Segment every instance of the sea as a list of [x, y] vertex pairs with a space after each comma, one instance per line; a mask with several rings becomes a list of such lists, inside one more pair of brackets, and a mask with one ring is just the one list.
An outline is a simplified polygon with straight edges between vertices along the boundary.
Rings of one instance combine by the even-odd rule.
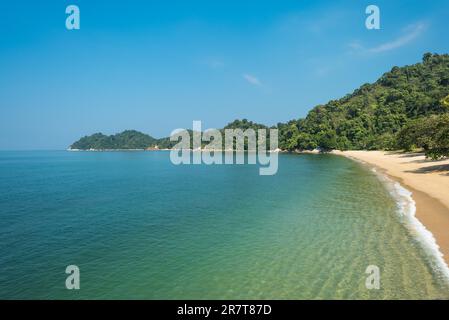
[[[0, 156], [0, 299], [449, 299], [449, 273], [431, 234], [414, 217], [415, 206], [410, 192], [367, 166], [337, 155], [327, 154], [280, 154], [277, 174], [269, 176], [259, 175], [258, 165], [174, 165], [170, 160], [169, 151], [87, 152], [47, 151], [1, 151]], [[71, 274], [66, 272], [69, 265], [79, 269], [79, 289], [68, 289], [66, 283]]]

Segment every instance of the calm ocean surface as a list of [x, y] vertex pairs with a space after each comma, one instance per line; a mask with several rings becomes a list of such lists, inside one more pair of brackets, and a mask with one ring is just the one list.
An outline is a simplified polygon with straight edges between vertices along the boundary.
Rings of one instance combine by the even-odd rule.
[[[447, 282], [428, 254], [404, 225], [395, 200], [374, 173], [357, 163], [335, 155], [280, 155], [278, 173], [273, 176], [259, 176], [256, 165], [171, 165], [168, 152], [103, 152], [25, 151], [21, 152], [0, 152], [0, 298], [79, 299], [93, 298], [186, 299], [358, 299], [449, 298]], [[65, 267], [72, 264], [77, 265], [81, 272], [81, 290], [65, 290]], [[381, 272], [381, 286], [379, 290], [367, 290], [365, 285], [367, 265], [378, 265]]]

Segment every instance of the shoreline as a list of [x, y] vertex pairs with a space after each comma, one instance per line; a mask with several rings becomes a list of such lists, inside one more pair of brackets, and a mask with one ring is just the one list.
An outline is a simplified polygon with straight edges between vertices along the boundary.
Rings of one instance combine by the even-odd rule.
[[[434, 161], [425, 159], [424, 155], [417, 153], [403, 153], [379, 151], [332, 151], [333, 154], [340, 155], [373, 167], [388, 178], [397, 183], [411, 193], [411, 197], [415, 203], [416, 207], [415, 217], [431, 235], [434, 239], [436, 249], [441, 255], [446, 268], [446, 273], [449, 267], [449, 197], [442, 197], [449, 194], [449, 172], [445, 172], [447, 166], [449, 171], [449, 159], [444, 160]], [[433, 168], [437, 166], [440, 169]]]
[[[207, 148], [195, 149], [177, 149], [173, 148], [143, 149], [73, 149], [69, 148], [65, 151], [72, 152], [121, 152], [134, 151], [132, 152], [141, 151], [139, 152], [146, 151], [144, 152], [151, 151], [182, 151], [205, 152], [245, 152], [245, 153], [249, 152], [254, 153], [258, 152], [258, 150], [246, 150], [224, 149], [211, 149]], [[279, 149], [270, 150], [264, 150], [270, 153], [285, 153], [286, 151]], [[309, 153], [319, 153], [317, 152], [311, 152]]]

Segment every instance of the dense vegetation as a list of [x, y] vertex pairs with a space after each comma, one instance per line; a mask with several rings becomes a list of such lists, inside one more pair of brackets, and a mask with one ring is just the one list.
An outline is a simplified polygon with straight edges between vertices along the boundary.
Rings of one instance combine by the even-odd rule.
[[337, 149], [345, 150], [352, 149], [394, 149], [399, 147], [396, 142], [398, 133], [406, 125], [416, 119], [420, 119], [447, 112], [447, 105], [449, 90], [449, 55], [428, 54], [424, 54], [423, 63], [402, 67], [394, 67], [391, 71], [384, 74], [379, 80], [372, 84], [365, 84], [351, 94], [340, 99], [331, 101], [324, 105], [320, 105], [311, 110], [305, 119], [294, 120], [284, 124], [277, 124], [280, 131], [280, 147], [288, 150], [301, 149], [313, 149], [318, 147], [324, 150]]
[[127, 130], [120, 133], [113, 135], [105, 135], [101, 133], [96, 133], [92, 135], [83, 137], [75, 143], [71, 145], [70, 149], [78, 149], [82, 150], [95, 149], [101, 150], [114, 149], [145, 149], [156, 144], [157, 140], [150, 136], [134, 130]]
[[[225, 143], [224, 138], [226, 129], [240, 129], [244, 131], [247, 129], [251, 129], [255, 130], [257, 138], [257, 129], [267, 129], [268, 127], [262, 124], [255, 123], [246, 119], [242, 120], [234, 120], [233, 122], [229, 123], [223, 128], [219, 130], [222, 136], [222, 149], [226, 148], [225, 147]], [[173, 147], [177, 142], [170, 141], [169, 137], [163, 138], [157, 141], [159, 148], [166, 148], [168, 149]], [[188, 130], [191, 137], [191, 145], [193, 144], [192, 139], [193, 141], [193, 135], [191, 130]], [[208, 142], [202, 142], [201, 144], [203, 148], [210, 143]], [[267, 147], [269, 147], [269, 132], [267, 132]], [[245, 140], [245, 150], [247, 147], [247, 140]], [[234, 145], [235, 147], [235, 142]]]
[[425, 151], [426, 155], [434, 159], [437, 159], [449, 155], [449, 113], [439, 115], [435, 115], [410, 121], [398, 134], [398, 147], [399, 147], [407, 151], [413, 150], [415, 148], [421, 148]]
[[[310, 150], [318, 148], [324, 151], [335, 149], [345, 150], [358, 149], [384, 149], [389, 150], [423, 148], [428, 156], [436, 158], [449, 154], [448, 130], [449, 96], [449, 54], [442, 55], [425, 53], [422, 63], [403, 67], [394, 67], [373, 84], [365, 84], [347, 96], [313, 108], [305, 118], [277, 124], [279, 131], [279, 148], [286, 150]], [[144, 148], [157, 145], [161, 148], [171, 148], [175, 143], [166, 138], [157, 140], [149, 136], [133, 131], [127, 131], [114, 136], [106, 136], [98, 134], [83, 138], [74, 144], [71, 148], [84, 149]], [[228, 124], [222, 130], [230, 128], [251, 129], [263, 129], [268, 127], [243, 119]]]

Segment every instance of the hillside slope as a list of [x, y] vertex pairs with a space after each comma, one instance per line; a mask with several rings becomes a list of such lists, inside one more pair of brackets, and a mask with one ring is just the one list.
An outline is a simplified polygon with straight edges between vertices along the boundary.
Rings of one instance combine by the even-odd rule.
[[[447, 119], [444, 115], [449, 113], [449, 54], [442, 55], [426, 53], [421, 63], [402, 67], [394, 67], [374, 83], [363, 85], [352, 93], [338, 100], [332, 100], [323, 105], [319, 105], [312, 109], [305, 118], [277, 124], [279, 131], [279, 148], [286, 150], [311, 150], [317, 148], [324, 150], [391, 149], [420, 147], [427, 151], [426, 147], [431, 145], [437, 157], [449, 153], [449, 139], [446, 127]], [[156, 139], [148, 135], [132, 130], [128, 130], [110, 137], [99, 133], [85, 137], [71, 145], [71, 149], [144, 149], [158, 145], [161, 148], [172, 148], [176, 143], [167, 138]], [[269, 128], [244, 119], [234, 121], [226, 125], [222, 130], [229, 128], [253, 129]], [[426, 136], [429, 127], [438, 126], [442, 128], [431, 137]], [[422, 123], [427, 124], [419, 130], [414, 130]], [[414, 144], [414, 140], [420, 143]]]
[[287, 150], [300, 149], [313, 149], [317, 147], [324, 149], [386, 149], [395, 147], [395, 135], [405, 124], [414, 119], [447, 112], [443, 99], [449, 95], [449, 54], [440, 55], [427, 53], [423, 58], [423, 62], [414, 65], [402, 67], [393, 67], [391, 71], [386, 73], [373, 84], [365, 84], [350, 94], [340, 99], [330, 101], [326, 104], [317, 106], [310, 111], [305, 119], [293, 120], [284, 124], [278, 124], [280, 131], [280, 147]]

